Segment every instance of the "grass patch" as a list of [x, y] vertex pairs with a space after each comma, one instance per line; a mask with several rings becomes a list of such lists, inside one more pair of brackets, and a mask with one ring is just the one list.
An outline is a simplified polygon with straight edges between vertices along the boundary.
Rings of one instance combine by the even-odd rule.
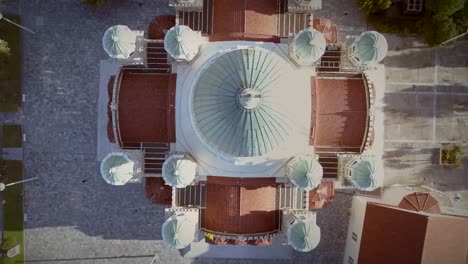
[[20, 125], [3, 125], [3, 129], [2, 127], [3, 133], [2, 146], [5, 148], [18, 148], [22, 147], [22, 126]]
[[[17, 241], [20, 246], [21, 250], [20, 254], [13, 258], [13, 263], [24, 263], [24, 253], [23, 212], [23, 200], [22, 191], [23, 187], [21, 183], [16, 185], [9, 186], [3, 191], [4, 201], [3, 209], [4, 211], [4, 238], [11, 237]], [[22, 172], [22, 161], [6, 161], [9, 180], [11, 182], [22, 180], [23, 177]]]
[[[19, 28], [5, 21], [0, 20], [0, 38], [7, 42], [10, 49], [10, 55], [0, 56], [0, 112], [16, 112], [21, 105], [21, 96], [22, 92], [21, 87], [21, 33]], [[5, 15], [5, 17], [15, 22], [20, 23], [20, 17], [17, 15]]]

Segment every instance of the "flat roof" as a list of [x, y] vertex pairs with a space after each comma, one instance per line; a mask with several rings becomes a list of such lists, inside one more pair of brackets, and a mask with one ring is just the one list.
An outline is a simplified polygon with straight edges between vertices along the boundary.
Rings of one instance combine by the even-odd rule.
[[276, 206], [276, 178], [237, 178], [229, 177], [207, 176], [206, 193], [207, 197], [205, 217], [205, 229], [220, 233], [239, 234], [254, 234], [271, 232], [277, 230], [279, 225], [278, 220], [278, 212]]
[[142, 71], [123, 69], [119, 91], [118, 114], [118, 124], [120, 137], [123, 143], [148, 142], [153, 142], [168, 143], [175, 142], [175, 98], [176, 74], [147, 73]]
[[315, 88], [315, 98], [312, 98], [313, 102], [312, 110], [315, 115], [312, 125], [315, 131], [311, 136], [311, 141], [315, 146], [338, 147], [346, 148], [350, 151], [356, 150], [358, 153], [364, 139], [367, 125], [367, 118], [366, 87], [362, 78], [319, 78], [312, 77], [312, 87]]
[[376, 203], [368, 202], [366, 208], [361, 241], [358, 259], [358, 263], [362, 264], [371, 263], [421, 263], [425, 264], [448, 263], [465, 263], [467, 255], [468, 241], [468, 218], [437, 214], [419, 213], [402, 209], [392, 206], [388, 206]]

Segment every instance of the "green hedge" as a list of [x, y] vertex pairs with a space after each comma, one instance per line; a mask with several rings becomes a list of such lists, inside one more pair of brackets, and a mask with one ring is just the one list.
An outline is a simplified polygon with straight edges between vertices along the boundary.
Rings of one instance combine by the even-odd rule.
[[[16, 112], [21, 105], [21, 49], [21, 33], [19, 28], [7, 22], [3, 21], [0, 24], [1, 39], [8, 43], [9, 55], [2, 54], [0, 57], [0, 112]], [[5, 15], [5, 17], [20, 24], [20, 17], [17, 15]]]

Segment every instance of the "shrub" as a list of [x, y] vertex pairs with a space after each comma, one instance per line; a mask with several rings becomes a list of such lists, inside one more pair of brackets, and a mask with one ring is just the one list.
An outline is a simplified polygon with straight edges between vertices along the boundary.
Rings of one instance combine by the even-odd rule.
[[468, 0], [465, 3], [464, 8], [461, 9], [454, 13], [452, 17], [453, 17], [454, 22], [457, 26], [458, 34], [465, 33], [468, 27]]
[[441, 19], [445, 17], [449, 17], [457, 11], [463, 8], [465, 4], [465, 0], [442, 0], [444, 1], [438, 0], [426, 0], [425, 3], [425, 7], [433, 12], [436, 18]]
[[0, 264], [14, 264], [14, 263], [13, 259], [6, 256], [2, 256], [1, 258], [0, 256]]
[[422, 21], [403, 20], [395, 17], [391, 17], [378, 15], [373, 15], [371, 14], [367, 16], [367, 22], [374, 27], [377, 31], [387, 33], [395, 33], [416, 34], [420, 34], [422, 31]]
[[456, 145], [451, 148], [447, 148], [442, 150], [441, 158], [442, 164], [449, 164], [454, 165], [457, 167], [461, 167], [462, 163], [461, 159], [460, 154], [462, 154], [462, 150], [460, 146], [458, 145]]
[[10, 249], [17, 245], [17, 241], [16, 238], [12, 237], [6, 237], [2, 242], [1, 246], [0, 244], [0, 249], [5, 251]]
[[1, 39], [0, 40], [0, 55], [10, 55], [10, 49], [7, 42]]
[[8, 180], [7, 169], [7, 165], [5, 160], [1, 158], [0, 159], [0, 182], [2, 183], [6, 183]]
[[431, 46], [435, 46], [444, 42], [453, 37], [457, 35], [457, 27], [454, 23], [452, 18], [446, 18], [442, 20], [434, 19], [430, 18], [426, 18], [423, 29], [423, 34], [426, 42]]
[[358, 5], [360, 10], [367, 14], [373, 13], [388, 9], [392, 3], [391, 0], [356, 0], [358, 1]]
[[108, 0], [82, 0], [83, 3], [87, 5], [94, 6], [98, 6], [103, 4]]

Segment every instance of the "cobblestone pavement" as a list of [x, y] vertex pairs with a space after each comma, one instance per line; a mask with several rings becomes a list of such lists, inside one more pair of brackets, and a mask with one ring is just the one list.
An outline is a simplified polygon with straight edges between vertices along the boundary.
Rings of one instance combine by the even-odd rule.
[[[173, 13], [165, 0], [144, 1], [116, 0], [98, 8], [85, 7], [77, 0], [29, 0], [20, 2], [19, 8], [23, 23], [37, 34], [23, 34], [23, 90], [28, 98], [20, 114], [0, 114], [4, 122], [23, 122], [28, 141], [24, 144], [24, 169], [26, 178], [39, 177], [37, 181], [25, 185], [25, 252], [27, 262], [42, 264], [58, 263], [133, 263], [149, 263], [156, 253], [160, 263], [265, 263], [261, 260], [189, 259], [181, 258], [178, 252], [163, 245], [160, 232], [161, 225], [164, 220], [163, 208], [150, 204], [144, 196], [144, 186], [140, 184], [129, 184], [123, 187], [111, 187], [99, 178], [99, 165], [96, 161], [97, 109], [99, 78], [99, 61], [107, 58], [101, 47], [101, 36], [108, 27], [117, 24], [127, 24], [133, 29], [145, 29], [152, 18], [157, 14]], [[266, 261], [270, 263], [340, 263], [343, 255], [348, 217], [347, 211], [351, 203], [350, 196], [337, 194], [335, 201], [330, 207], [318, 213], [318, 220], [322, 230], [322, 240], [317, 249], [307, 254], [296, 253], [291, 261]], [[341, 19], [340, 23], [347, 23], [356, 12], [350, 8], [349, 16]], [[337, 6], [329, 11], [320, 11], [324, 15], [329, 15], [342, 10]], [[348, 0], [336, 1], [349, 6]]]

